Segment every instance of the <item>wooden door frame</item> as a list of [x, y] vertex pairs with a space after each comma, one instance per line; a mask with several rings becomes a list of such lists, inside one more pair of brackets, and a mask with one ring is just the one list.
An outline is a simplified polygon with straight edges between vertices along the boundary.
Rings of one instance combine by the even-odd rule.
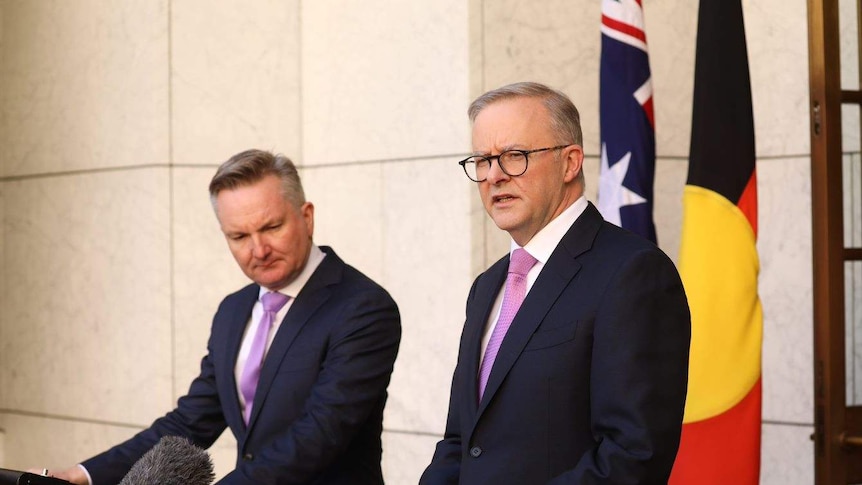
[[862, 261], [862, 249], [844, 247], [841, 103], [859, 104], [862, 100], [859, 91], [841, 91], [839, 5], [837, 0], [808, 0], [810, 101], [813, 281], [815, 456], [815, 485], [843, 485], [862, 482], [862, 463], [849, 452], [855, 446], [844, 432], [848, 429], [857, 429], [862, 422], [862, 406], [846, 406], [845, 335], [845, 261]]

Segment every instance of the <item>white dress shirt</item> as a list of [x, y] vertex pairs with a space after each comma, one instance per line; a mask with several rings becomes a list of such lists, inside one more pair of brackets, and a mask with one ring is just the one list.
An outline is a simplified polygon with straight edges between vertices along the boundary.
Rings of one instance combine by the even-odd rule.
[[[312, 245], [307, 263], [300, 274], [291, 283], [277, 291], [289, 297], [285, 305], [277, 312], [269, 333], [264, 353], [264, 359], [280, 326], [282, 321], [298, 295], [316, 269], [325, 257], [325, 253], [316, 246]], [[262, 295], [272, 291], [261, 286], [258, 299], [255, 303], [250, 318], [247, 323], [243, 334], [242, 341], [235, 367], [235, 373], [238, 395], [242, 412], [244, 412], [246, 403], [243, 395], [239, 387], [243, 370], [252, 346], [253, 337], [256, 333], [263, 314]]]
[[[566, 233], [589, 205], [585, 197], [581, 196], [537, 233], [533, 237], [523, 248], [538, 261], [528, 272], [527, 277], [526, 297], [544, 266]], [[499, 317], [505, 288], [505, 283], [499, 290], [486, 325], [481, 344], [481, 355], [484, 356], [489, 339]], [[510, 244], [510, 254], [520, 247], [513, 239]]]

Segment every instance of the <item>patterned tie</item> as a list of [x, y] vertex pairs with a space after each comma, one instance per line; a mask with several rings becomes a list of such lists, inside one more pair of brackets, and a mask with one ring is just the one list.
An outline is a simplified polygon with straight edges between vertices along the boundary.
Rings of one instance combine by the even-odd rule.
[[526, 291], [526, 276], [528, 272], [538, 261], [523, 249], [519, 248], [514, 251], [511, 257], [507, 277], [502, 306], [498, 320], [488, 342], [485, 354], [479, 372], [479, 400], [481, 401], [490, 374], [500, 346], [507, 332], [525, 297]]
[[250, 351], [240, 379], [240, 390], [245, 401], [245, 406], [243, 415], [246, 426], [249, 421], [265, 352], [270, 330], [275, 320], [276, 314], [287, 302], [290, 297], [276, 292], [268, 292], [262, 296], [261, 300], [264, 312], [262, 316], [253, 339]]

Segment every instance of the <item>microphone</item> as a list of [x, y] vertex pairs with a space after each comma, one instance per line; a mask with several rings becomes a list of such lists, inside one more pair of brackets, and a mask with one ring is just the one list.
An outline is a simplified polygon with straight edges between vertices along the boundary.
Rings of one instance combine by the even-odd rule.
[[207, 452], [191, 443], [187, 438], [176, 436], [165, 436], [150, 450], [141, 457], [131, 468], [119, 485], [210, 485], [215, 478], [212, 462]]
[[0, 468], [0, 485], [72, 485], [68, 482], [57, 478], [40, 475], [28, 472]]

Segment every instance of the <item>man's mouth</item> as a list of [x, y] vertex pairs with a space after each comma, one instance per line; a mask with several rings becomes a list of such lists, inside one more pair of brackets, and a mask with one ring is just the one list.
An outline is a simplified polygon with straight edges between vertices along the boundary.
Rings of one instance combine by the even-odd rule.
[[494, 203], [503, 202], [507, 202], [515, 199], [514, 198], [514, 197], [510, 195], [506, 194], [503, 195], [493, 196], [492, 200]]

